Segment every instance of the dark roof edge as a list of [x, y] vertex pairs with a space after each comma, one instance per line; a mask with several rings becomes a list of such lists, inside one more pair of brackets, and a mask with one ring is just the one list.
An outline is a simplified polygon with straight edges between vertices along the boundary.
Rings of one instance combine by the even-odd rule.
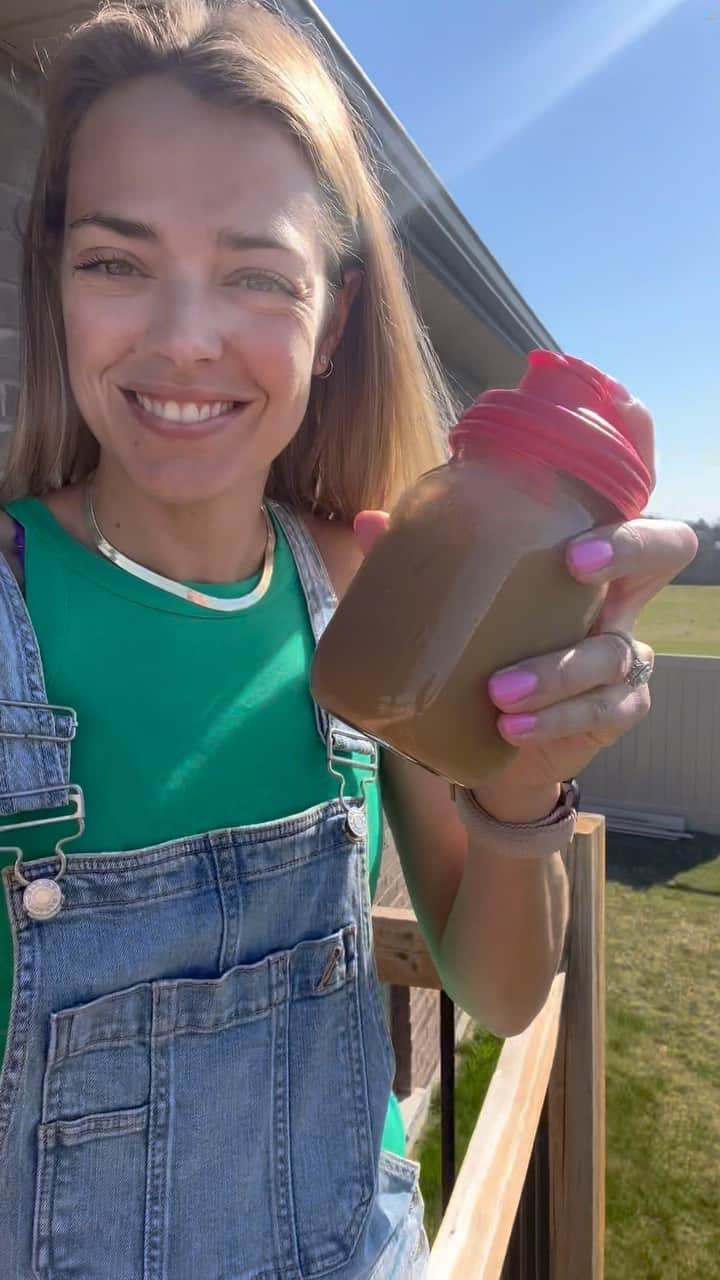
[[389, 171], [380, 172], [396, 223], [414, 253], [460, 298], [465, 306], [524, 354], [535, 346], [562, 350], [475, 232], [421, 152], [313, 0], [275, 0], [293, 18], [312, 23], [326, 43], [341, 74], [351, 83], [355, 96], [360, 92], [367, 121], [375, 132]]

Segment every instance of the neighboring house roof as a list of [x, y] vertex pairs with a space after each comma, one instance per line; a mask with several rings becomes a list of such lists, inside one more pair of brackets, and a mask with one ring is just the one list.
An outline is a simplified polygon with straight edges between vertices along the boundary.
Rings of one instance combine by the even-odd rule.
[[[561, 349], [483, 243], [413, 141], [312, 0], [275, 0], [276, 4], [302, 23], [310, 23], [324, 40], [355, 102], [361, 105], [380, 164], [381, 176], [394, 218], [408, 249], [406, 265], [416, 303], [442, 361], [464, 397], [468, 399], [488, 385], [515, 385], [525, 366], [524, 355], [534, 347]], [[37, 65], [36, 48], [86, 16], [95, 6], [75, 0], [0, 0], [0, 42], [27, 65]]]

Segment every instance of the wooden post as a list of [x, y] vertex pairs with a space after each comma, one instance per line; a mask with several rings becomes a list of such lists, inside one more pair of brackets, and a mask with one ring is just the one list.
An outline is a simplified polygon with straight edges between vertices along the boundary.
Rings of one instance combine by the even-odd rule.
[[373, 948], [378, 978], [383, 983], [410, 987], [442, 990], [442, 983], [419, 924], [412, 909], [402, 908], [386, 908], [374, 906], [372, 910]]
[[[457, 1176], [454, 1190], [432, 1248], [427, 1280], [500, 1280], [545, 1099], [559, 1032], [565, 975], [557, 974], [544, 1007], [524, 1032], [505, 1041], [475, 1128]], [[591, 1280], [580, 1271], [572, 1280]]]
[[[428, 1274], [429, 1280], [497, 1280], [519, 1266], [524, 1280], [544, 1275], [544, 1213], [520, 1225], [523, 1249], [507, 1251], [521, 1199], [531, 1156], [538, 1163], [527, 1194], [549, 1195], [549, 1280], [603, 1280], [605, 1213], [605, 818], [593, 815], [580, 815], [573, 844], [564, 857], [570, 889], [570, 915], [564, 957], [543, 1009], [521, 1035], [506, 1040], [433, 1247]], [[438, 989], [443, 987], [412, 910], [372, 908], [377, 969], [381, 981]], [[549, 1165], [549, 1189], [541, 1176]]]
[[595, 815], [580, 815], [575, 840], [565, 856], [570, 888], [570, 914], [563, 967], [566, 977], [559, 1037], [548, 1089], [548, 1113], [550, 1176], [550, 1280], [604, 1280], [605, 1184], [605, 819]]
[[500, 1280], [549, 1280], [549, 1212], [547, 1102], [546, 1098], [541, 1114], [530, 1160]]

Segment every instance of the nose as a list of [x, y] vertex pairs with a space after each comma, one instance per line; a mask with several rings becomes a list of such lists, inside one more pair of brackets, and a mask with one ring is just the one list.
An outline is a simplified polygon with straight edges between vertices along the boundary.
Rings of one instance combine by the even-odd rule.
[[217, 308], [208, 292], [200, 287], [187, 284], [174, 284], [159, 291], [156, 295], [152, 316], [142, 344], [146, 354], [163, 357], [178, 368], [191, 366], [198, 362], [218, 360], [222, 353], [223, 339]]

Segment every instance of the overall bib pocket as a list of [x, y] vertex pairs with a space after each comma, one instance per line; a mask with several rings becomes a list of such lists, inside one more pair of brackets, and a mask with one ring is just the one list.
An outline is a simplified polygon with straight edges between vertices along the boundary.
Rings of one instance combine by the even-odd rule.
[[39, 1131], [32, 1261], [37, 1280], [107, 1280], [109, 1264], [114, 1280], [190, 1280], [239, 1275], [251, 1280], [324, 1276], [351, 1256], [372, 1204], [375, 1182], [371, 1121], [365, 1073], [358, 979], [357, 926], [352, 923], [321, 939], [309, 939], [211, 979], [166, 979], [142, 983], [51, 1015]]

